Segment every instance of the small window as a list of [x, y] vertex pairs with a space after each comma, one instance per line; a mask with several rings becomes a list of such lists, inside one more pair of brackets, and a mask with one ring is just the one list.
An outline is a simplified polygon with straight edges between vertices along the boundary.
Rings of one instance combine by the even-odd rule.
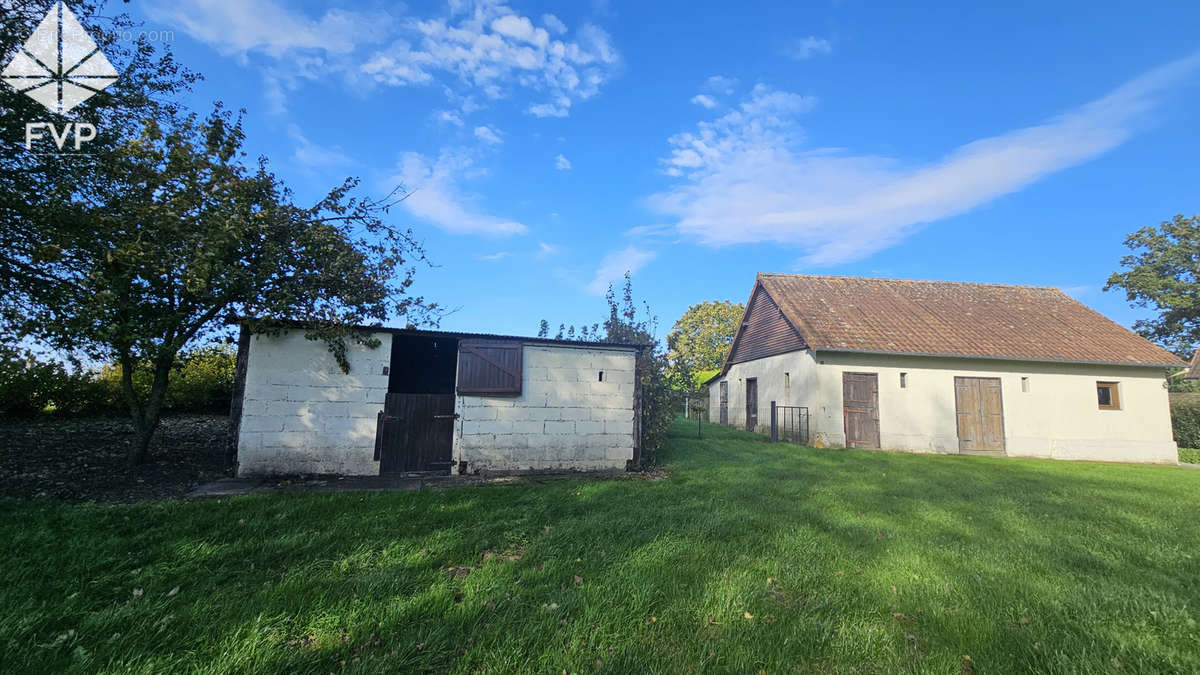
[[1029, 377], [1021, 377], [1021, 391], [1024, 393], [1028, 393], [1030, 390], [1030, 386]]
[[906, 372], [902, 372], [899, 374], [900, 388], [907, 388], [907, 378], [908, 374]]
[[785, 373], [785, 379], [784, 384], [785, 388], [790, 388], [790, 373], [786, 372]]
[[1097, 382], [1097, 392], [1099, 408], [1109, 410], [1120, 410], [1119, 390], [1118, 383], [1114, 382]]
[[604, 379], [604, 373], [603, 371], [599, 371], [599, 377], [598, 381], [603, 383]]

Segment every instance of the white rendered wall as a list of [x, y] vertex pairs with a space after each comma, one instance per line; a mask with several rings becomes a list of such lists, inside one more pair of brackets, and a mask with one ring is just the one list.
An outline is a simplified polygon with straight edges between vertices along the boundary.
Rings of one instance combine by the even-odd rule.
[[[796, 351], [732, 365], [729, 371], [722, 379], [728, 382], [728, 425], [738, 428], [746, 428], [746, 379], [757, 378], [758, 401], [758, 424], [755, 430], [760, 433], [769, 433], [770, 419], [770, 402], [775, 401], [777, 405], [808, 406], [812, 416], [815, 406], [819, 403], [817, 381], [816, 363], [809, 351]], [[710, 420], [719, 422], [720, 406], [719, 379], [709, 386]]]
[[[1177, 463], [1177, 450], [1173, 438], [1163, 369], [1155, 368], [822, 352], [815, 357], [809, 352], [795, 352], [732, 366], [728, 375], [730, 425], [744, 427], [744, 378], [758, 377], [760, 432], [769, 422], [769, 400], [809, 406], [812, 444], [819, 447], [845, 447], [842, 405], [842, 376], [846, 371], [878, 374], [880, 435], [882, 449], [932, 453], [959, 453], [953, 382], [956, 376], [1001, 378], [1006, 454], [1013, 456], [1151, 463]], [[1097, 403], [1096, 382], [1118, 381], [1121, 410], [1101, 410]], [[718, 379], [710, 387], [710, 401], [716, 418], [719, 402]], [[790, 372], [791, 391], [783, 392], [784, 372]], [[901, 372], [906, 373], [907, 388], [900, 388]], [[1028, 391], [1022, 391], [1022, 378], [1028, 378]], [[804, 385], [796, 378], [801, 371]]]
[[[635, 351], [611, 348], [546, 345], [526, 345], [523, 349], [522, 395], [515, 397], [457, 396], [456, 410], [461, 416], [456, 424], [453, 454], [455, 472], [461, 462], [466, 462], [466, 473], [556, 470], [624, 470], [633, 453], [634, 385]], [[600, 370], [604, 372], [603, 382], [599, 378]]]
[[382, 369], [390, 364], [391, 336], [387, 333], [374, 334], [383, 343], [375, 349], [351, 344], [346, 351], [352, 370], [344, 374], [322, 340], [306, 340], [302, 330], [293, 330], [276, 337], [257, 335], [250, 337], [242, 415], [238, 443], [238, 476], [297, 474], [379, 475], [379, 463], [373, 460], [377, 415], [382, 410], [389, 380]]

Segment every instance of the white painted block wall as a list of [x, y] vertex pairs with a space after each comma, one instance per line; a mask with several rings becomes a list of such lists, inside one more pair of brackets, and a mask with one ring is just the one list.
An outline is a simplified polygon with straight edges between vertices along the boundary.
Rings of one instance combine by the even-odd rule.
[[250, 339], [241, 425], [238, 442], [238, 476], [305, 474], [379, 475], [379, 463], [373, 459], [377, 414], [382, 410], [389, 380], [382, 369], [390, 364], [391, 338], [389, 333], [374, 334], [383, 343], [376, 349], [350, 344], [346, 353], [352, 370], [344, 374], [322, 340], [306, 340], [302, 330], [293, 330], [276, 337], [256, 335]]
[[456, 425], [453, 455], [456, 473], [460, 462], [466, 462], [466, 473], [573, 470], [624, 470], [633, 453], [635, 351], [627, 349], [549, 345], [526, 345], [523, 349], [523, 385], [520, 397], [458, 396], [455, 409], [461, 416]]

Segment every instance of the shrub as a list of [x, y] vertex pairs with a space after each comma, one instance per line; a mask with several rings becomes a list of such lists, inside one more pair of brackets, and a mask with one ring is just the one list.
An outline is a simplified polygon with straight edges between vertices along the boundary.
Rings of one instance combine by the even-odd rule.
[[1194, 448], [1179, 448], [1179, 461], [1181, 462], [1195, 464], [1200, 464], [1200, 449]]
[[1171, 414], [1175, 440], [1180, 448], [1200, 448], [1200, 403], [1182, 401], [1171, 404]]
[[[163, 406], [164, 410], [179, 412], [227, 413], [231, 402], [236, 356], [232, 349], [224, 345], [211, 345], [196, 349], [182, 355], [172, 372]], [[112, 364], [103, 368], [99, 375], [110, 401], [124, 409], [125, 401], [121, 388], [122, 369], [120, 365]], [[147, 396], [152, 382], [152, 373], [148, 366], [138, 368], [133, 375], [133, 385], [143, 399]]]
[[16, 417], [27, 417], [41, 413], [49, 404], [58, 384], [65, 374], [65, 368], [57, 362], [39, 362], [28, 356], [6, 347], [0, 355], [0, 414]]
[[[127, 413], [126, 401], [121, 388], [121, 367], [112, 363], [96, 371], [76, 366], [73, 370], [55, 360], [37, 360], [13, 349], [0, 347], [0, 417], [30, 417], [46, 412], [68, 415], [122, 415]], [[212, 344], [183, 354], [172, 373], [163, 409], [177, 412], [228, 413], [231, 401], [236, 355], [229, 346]], [[139, 368], [134, 374], [134, 386], [144, 395], [152, 384], [149, 369]]]

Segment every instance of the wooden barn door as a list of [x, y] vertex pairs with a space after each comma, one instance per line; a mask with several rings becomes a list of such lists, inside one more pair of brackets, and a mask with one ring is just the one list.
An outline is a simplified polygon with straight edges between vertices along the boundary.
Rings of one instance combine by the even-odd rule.
[[753, 431], [756, 429], [758, 421], [758, 401], [757, 378], [748, 378], [746, 381], [746, 430]]
[[843, 405], [846, 448], [880, 448], [879, 418], [878, 411], [878, 381], [876, 373], [843, 373]]
[[415, 472], [448, 471], [451, 463], [455, 399], [453, 394], [386, 394], [384, 409], [378, 417], [376, 441], [376, 457], [380, 460], [380, 474]]
[[719, 423], [723, 425], [728, 425], [728, 381], [723, 381], [719, 383]]
[[1004, 452], [1005, 448], [1001, 380], [997, 378], [955, 377], [955, 394], [957, 430], [961, 452]]

